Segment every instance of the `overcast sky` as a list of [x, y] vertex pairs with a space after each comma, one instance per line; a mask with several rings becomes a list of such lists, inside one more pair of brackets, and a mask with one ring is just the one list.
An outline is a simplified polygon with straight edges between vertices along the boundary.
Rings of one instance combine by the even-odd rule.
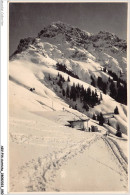
[[12, 54], [16, 49], [20, 39], [30, 37], [35, 37], [43, 28], [45, 26], [53, 22], [60, 21], [76, 26], [91, 33], [96, 33], [100, 31], [100, 30], [104, 30], [116, 34], [119, 38], [126, 39], [127, 35], [127, 3], [10, 3], [9, 6], [9, 42], [10, 54]]

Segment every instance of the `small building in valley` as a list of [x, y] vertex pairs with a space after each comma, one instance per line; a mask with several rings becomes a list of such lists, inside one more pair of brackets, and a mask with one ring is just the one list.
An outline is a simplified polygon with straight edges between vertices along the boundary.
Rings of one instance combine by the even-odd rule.
[[89, 124], [88, 124], [90, 119], [78, 119], [80, 120], [76, 120], [68, 121], [70, 127], [82, 130], [88, 132], [99, 132], [98, 127], [98, 126], [91, 125], [91, 128]]
[[78, 120], [68, 121], [68, 122], [70, 125], [70, 127], [84, 130], [85, 131], [89, 131], [88, 125], [88, 121], [91, 119], [80, 119]]

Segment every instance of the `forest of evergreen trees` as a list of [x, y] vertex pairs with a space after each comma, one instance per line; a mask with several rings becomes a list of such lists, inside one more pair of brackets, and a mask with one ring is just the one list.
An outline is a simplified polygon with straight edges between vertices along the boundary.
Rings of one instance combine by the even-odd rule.
[[[91, 78], [91, 85], [95, 86], [93, 87], [98, 87], [99, 89], [103, 91], [104, 94], [108, 94], [117, 101], [121, 103], [126, 105], [127, 103], [127, 83], [119, 77], [115, 73], [110, 70], [107, 70], [106, 67], [101, 70], [105, 72], [108, 71], [108, 73], [112, 78], [109, 77], [108, 81], [107, 82], [103, 81], [101, 77], [98, 77], [96, 80], [92, 75]], [[57, 63], [56, 66], [57, 70], [59, 70], [75, 78], [79, 79], [79, 77], [71, 71], [67, 69], [66, 65], [65, 64]], [[120, 73], [121, 75], [121, 72]]]
[[104, 94], [108, 94], [109, 92], [109, 95], [117, 101], [121, 103], [126, 105], [127, 103], [127, 84], [126, 82], [121, 80], [120, 78], [116, 77], [115, 76], [116, 80], [117, 81], [115, 81], [109, 77], [108, 81], [106, 82], [103, 81], [101, 77], [99, 77], [96, 79], [91, 76], [91, 85], [95, 86], [93, 87], [98, 87], [99, 89], [103, 91]]
[[[108, 70], [108, 74], [114, 79], [112, 80], [111, 78], [111, 85], [110, 92], [111, 90], [110, 96], [112, 97], [117, 101], [126, 105], [127, 103], [127, 85], [126, 81], [125, 81], [116, 75], [116, 73], [115, 73], [110, 70]], [[116, 81], [116, 86], [114, 85], [114, 81]], [[120, 77], [122, 74], [120, 70], [120, 72]], [[114, 86], [114, 90], [113, 88]]]
[[[69, 75], [67, 81], [65, 81], [64, 77], [60, 74], [58, 73], [56, 81], [56, 84], [60, 87], [62, 94], [64, 98], [69, 99], [76, 103], [77, 99], [82, 104], [82, 108], [86, 110], [87, 111], [89, 111], [89, 107], [93, 107], [98, 104], [100, 104], [101, 98], [99, 97], [98, 99], [98, 95], [96, 90], [94, 91], [90, 89], [92, 88], [85, 89], [82, 84], [82, 86], [79, 85], [79, 82], [76, 86], [74, 82], [72, 86], [69, 85], [70, 80]], [[49, 80], [51, 80], [50, 75], [49, 76]], [[66, 82], [66, 85], [63, 84]], [[77, 106], [74, 108], [77, 109]]]
[[79, 79], [79, 77], [71, 71], [67, 69], [66, 65], [64, 63], [64, 65], [60, 63], [57, 63], [56, 66], [57, 70], [61, 71], [68, 74], [69, 75], [77, 79]]

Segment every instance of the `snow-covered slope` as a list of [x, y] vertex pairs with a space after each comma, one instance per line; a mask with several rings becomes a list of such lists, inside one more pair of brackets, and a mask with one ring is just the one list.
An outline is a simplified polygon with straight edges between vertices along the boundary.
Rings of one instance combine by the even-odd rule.
[[[101, 77], [103, 81], [107, 83], [112, 77], [108, 72], [109, 70], [114, 73], [125, 82], [127, 78], [126, 42], [120, 39], [115, 35], [105, 32], [100, 32], [96, 35], [91, 34], [78, 28], [58, 22], [43, 28], [36, 38], [21, 39], [17, 49], [10, 58], [9, 67], [9, 115], [10, 151], [10, 179], [10, 190], [13, 191], [37, 191], [44, 191], [40, 185], [35, 186], [31, 178], [32, 177], [36, 177], [37, 174], [41, 174], [35, 167], [34, 176], [32, 173], [32, 167], [29, 168], [28, 174], [31, 174], [21, 185], [21, 175], [17, 173], [21, 166], [23, 178], [27, 178], [24, 171], [25, 167], [21, 165], [30, 162], [37, 167], [31, 160], [40, 156], [43, 150], [44, 155], [58, 150], [58, 155], [66, 155], [66, 152], [70, 153], [77, 150], [78, 148], [82, 150], [88, 139], [87, 145], [92, 138], [97, 139], [97, 135], [100, 136], [110, 130], [112, 139], [114, 140], [118, 139], [118, 143], [125, 156], [127, 156], [126, 142], [127, 138], [127, 106], [118, 102], [111, 97], [109, 93], [104, 94], [103, 91], [96, 86], [92, 85], [92, 77], [96, 80]], [[78, 85], [86, 90], [90, 88], [92, 92], [96, 92], [99, 98], [102, 94], [102, 99], [98, 105], [90, 106], [88, 111], [83, 108], [82, 102], [79, 97], [74, 101], [63, 95], [63, 88], [66, 92], [67, 87], [78, 86]], [[89, 133], [85, 135], [81, 132], [66, 126], [70, 120], [87, 119], [85, 118], [90, 118], [89, 127], [97, 125], [101, 135]], [[99, 114], [101, 111], [107, 122], [108, 118], [109, 118], [110, 127], [106, 122], [104, 126], [100, 126], [97, 121], [92, 119], [93, 114]], [[120, 127], [120, 128], [123, 133], [123, 138], [116, 138], [115, 133], [116, 133], [117, 123]], [[62, 87], [59, 87], [58, 82], [58, 74], [64, 78], [64, 82], [62, 83]], [[57, 64], [66, 66], [66, 71], [58, 70], [57, 68]], [[14, 155], [18, 155], [18, 151], [22, 151], [19, 159], [14, 160]], [[114, 110], [117, 105], [120, 114], [115, 115]], [[35, 190], [28, 186], [29, 189], [25, 189], [30, 182]], [[108, 71], [101, 71], [105, 66]], [[31, 153], [32, 147], [34, 151], [33, 157]], [[46, 167], [49, 159], [47, 156]], [[17, 168], [14, 174], [15, 165]], [[46, 181], [45, 183], [45, 187], [47, 190]], [[74, 142], [76, 146], [72, 147]], [[15, 186], [16, 180], [18, 184]]]

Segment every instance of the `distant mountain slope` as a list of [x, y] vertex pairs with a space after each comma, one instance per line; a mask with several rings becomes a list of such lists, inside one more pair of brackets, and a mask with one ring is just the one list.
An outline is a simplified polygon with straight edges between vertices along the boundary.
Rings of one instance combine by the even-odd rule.
[[16, 52], [12, 56], [18, 53], [18, 54], [28, 49], [32, 52], [37, 52], [42, 55], [46, 57], [47, 55], [53, 59], [59, 60], [63, 62], [67, 60], [75, 60], [82, 61], [87, 63], [91, 63], [90, 60], [91, 60], [100, 64], [100, 66], [106, 67], [114, 72], [119, 76], [120, 75], [120, 71], [123, 72], [122, 78], [126, 79], [126, 52], [127, 46], [126, 41], [120, 39], [115, 35], [108, 32], [104, 32], [100, 31], [97, 35], [93, 35], [87, 32], [63, 23], [57, 22], [43, 28], [36, 38], [31, 38], [21, 39]]

